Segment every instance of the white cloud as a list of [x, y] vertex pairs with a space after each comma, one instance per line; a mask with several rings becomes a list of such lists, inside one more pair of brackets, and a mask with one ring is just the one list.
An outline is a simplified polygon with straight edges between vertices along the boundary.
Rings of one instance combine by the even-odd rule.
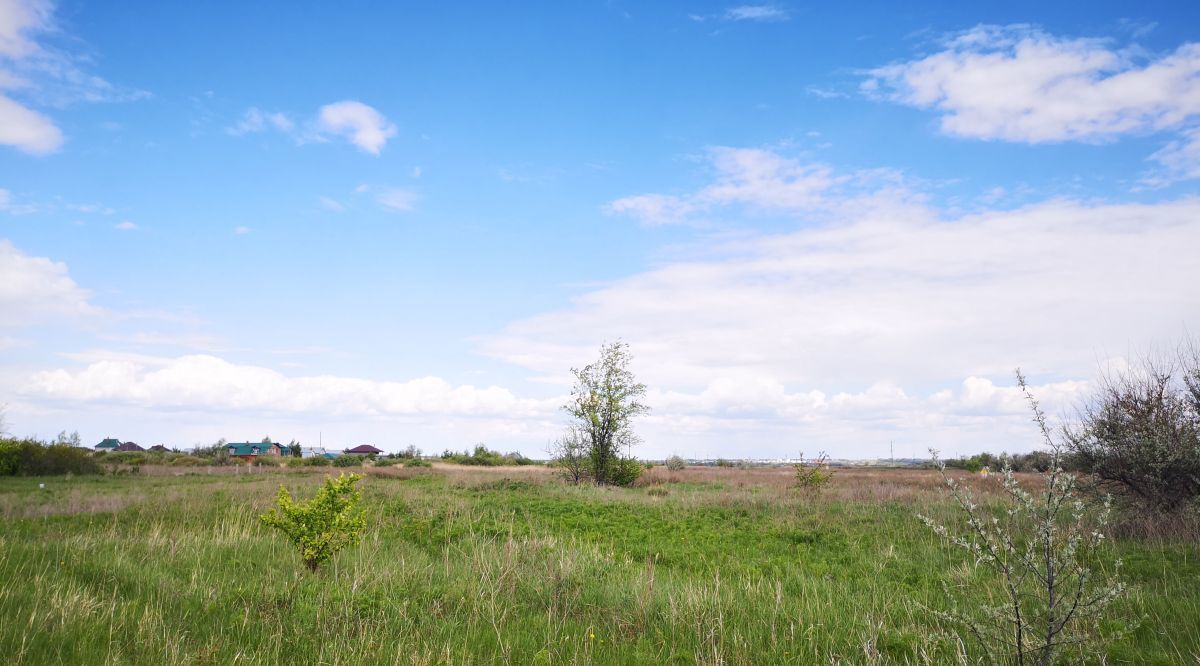
[[645, 194], [621, 198], [607, 205], [610, 213], [633, 215], [646, 224], [664, 224], [688, 222], [722, 207], [737, 206], [748, 210], [822, 215], [843, 214], [852, 209], [860, 210], [885, 204], [890, 207], [903, 206], [906, 201], [919, 201], [921, 197], [904, 187], [902, 175], [886, 170], [865, 170], [847, 174], [835, 174], [829, 165], [801, 161], [768, 149], [713, 147], [706, 151], [707, 163], [713, 173], [713, 182], [699, 190], [681, 195]]
[[339, 202], [329, 197], [323, 196], [318, 197], [318, 201], [322, 208], [331, 212], [340, 213], [345, 211], [345, 206]]
[[101, 311], [89, 303], [90, 293], [76, 284], [70, 277], [66, 265], [46, 258], [29, 256], [23, 253], [6, 240], [0, 240], [0, 312], [5, 313], [0, 319], [0, 326], [15, 327], [58, 316], [78, 317], [97, 314]]
[[40, 51], [34, 35], [52, 28], [52, 3], [42, 0], [7, 0], [0, 4], [0, 56], [17, 59], [28, 57]]
[[1192, 128], [1181, 133], [1180, 137], [1172, 141], [1158, 151], [1151, 155], [1149, 159], [1158, 163], [1160, 167], [1143, 177], [1142, 184], [1149, 187], [1160, 187], [1184, 180], [1200, 178], [1200, 128]]
[[618, 199], [608, 204], [607, 208], [611, 213], [632, 215], [646, 224], [653, 225], [670, 224], [686, 222], [696, 209], [697, 205], [676, 196], [659, 194], [647, 194], [626, 197]]
[[397, 133], [396, 127], [374, 108], [357, 101], [347, 100], [326, 105], [320, 108], [317, 124], [321, 131], [332, 135], [344, 137], [363, 151], [378, 155], [388, 140]]
[[783, 21], [789, 18], [788, 12], [783, 8], [770, 4], [761, 5], [742, 5], [728, 8], [723, 16], [726, 20], [741, 21], [747, 20], [754, 21]]
[[376, 198], [378, 204], [387, 210], [394, 212], [405, 213], [412, 212], [419, 198], [418, 194], [410, 190], [401, 188], [388, 188], [379, 193]]
[[945, 133], [968, 137], [1037, 143], [1074, 140], [1095, 141], [1130, 133], [1176, 129], [1198, 118], [1200, 107], [1200, 43], [1186, 43], [1170, 54], [1141, 63], [1130, 51], [1115, 50], [1102, 40], [1061, 38], [1024, 26], [981, 26], [950, 38], [943, 50], [926, 57], [875, 69], [863, 85], [864, 91], [920, 108], [933, 108], [941, 113], [941, 128]]
[[560, 401], [518, 399], [509, 391], [496, 387], [455, 386], [438, 377], [426, 377], [404, 381], [380, 381], [327, 375], [292, 378], [269, 368], [237, 364], [209, 355], [189, 355], [172, 358], [116, 357], [95, 361], [78, 371], [60, 369], [36, 373], [31, 379], [27, 395], [76, 402], [109, 402], [131, 404], [147, 408], [210, 411], [231, 410], [258, 413], [349, 415], [359, 416], [448, 415], [469, 417], [484, 416], [511, 418], [541, 417], [554, 412]]
[[[999, 447], [1011, 432], [996, 425], [1020, 405], [1006, 387], [1016, 366], [1040, 377], [1059, 378], [1045, 394], [1074, 395], [1107, 357], [1179, 337], [1182, 331], [1200, 329], [1200, 270], [1192, 255], [1200, 243], [1200, 199], [1186, 198], [1147, 205], [1051, 200], [1013, 210], [947, 216], [885, 175], [872, 179], [809, 166], [767, 151], [725, 152], [711, 184], [667, 201], [703, 207], [707, 215], [758, 209], [778, 210], [804, 223], [799, 230], [747, 240], [705, 243], [700, 259], [675, 261], [580, 294], [570, 306], [513, 323], [481, 344], [482, 352], [529, 369], [547, 381], [561, 382], [564, 368], [587, 363], [602, 340], [621, 338], [633, 345], [638, 375], [657, 391], [657, 436], [670, 440], [677, 427], [708, 442], [713, 432], [734, 428], [756, 443], [775, 431], [837, 439], [852, 449], [875, 426], [909, 438], [960, 437], [958, 445]], [[1026, 415], [1013, 413], [1012, 428], [1024, 427]], [[801, 428], [805, 419], [821, 419], [821, 427]], [[838, 412], [838, 401], [860, 409]]]
[[138, 225], [131, 221], [127, 220], [123, 220], [123, 221], [115, 225], [114, 224], [114, 228], [124, 231], [129, 231], [138, 229]]
[[228, 133], [235, 136], [240, 136], [245, 134], [261, 132], [267, 129], [273, 129], [286, 133], [292, 133], [296, 128], [295, 124], [286, 114], [279, 112], [265, 112], [255, 107], [251, 107], [245, 111], [241, 119], [233, 126], [227, 129]]
[[0, 90], [11, 91], [0, 95], [0, 145], [8, 145], [31, 154], [42, 155], [56, 151], [65, 142], [62, 132], [49, 117], [30, 107], [30, 103], [60, 107], [77, 102], [104, 102], [140, 99], [149, 96], [144, 91], [120, 89], [100, 77], [83, 70], [80, 64], [88, 60], [42, 44], [41, 36], [59, 31], [53, 19], [53, 4], [42, 0], [6, 0], [0, 3]]
[[61, 146], [64, 140], [61, 130], [47, 117], [22, 105], [3, 95], [0, 95], [0, 144], [12, 146], [24, 152], [36, 155], [42, 155], [54, 152]]
[[245, 235], [251, 233], [252, 229], [246, 226], [238, 226], [232, 231], [236, 235]]
[[376, 155], [380, 154], [387, 141], [397, 133], [396, 127], [374, 108], [356, 101], [347, 100], [328, 104], [319, 109], [315, 118], [298, 124], [285, 113], [264, 111], [256, 107], [250, 107], [226, 132], [234, 137], [271, 130], [279, 132], [289, 137], [298, 144], [329, 141], [332, 137], [344, 139], [366, 152]]

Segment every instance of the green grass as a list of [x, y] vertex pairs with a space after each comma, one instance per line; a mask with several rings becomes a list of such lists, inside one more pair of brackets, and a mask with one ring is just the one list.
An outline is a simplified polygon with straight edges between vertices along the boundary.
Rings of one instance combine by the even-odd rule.
[[[311, 495], [325, 473], [279, 471], [240, 476], [204, 475], [0, 480], [0, 651], [7, 663], [547, 663], [670, 663], [944, 663], [955, 659], [956, 647], [921, 607], [943, 605], [942, 578], [958, 583], [975, 579], [954, 552], [941, 545], [914, 517], [914, 496], [924, 510], [948, 517], [954, 514], [931, 490], [893, 500], [853, 499], [848, 478], [822, 498], [806, 498], [766, 483], [733, 483], [754, 475], [730, 470], [728, 482], [705, 478], [667, 485], [667, 497], [652, 497], [645, 490], [571, 487], [526, 473], [506, 479], [504, 470], [403, 472], [395, 476], [372, 475], [361, 481], [369, 524], [363, 541], [317, 575], [308, 574], [285, 540], [258, 524], [281, 482], [303, 498]], [[1132, 617], [1146, 617], [1136, 632], [1108, 650], [1108, 663], [1194, 663], [1200, 656], [1200, 562], [1195, 544], [1158, 545], [1118, 542], [1135, 593], [1115, 609], [1114, 629]]]

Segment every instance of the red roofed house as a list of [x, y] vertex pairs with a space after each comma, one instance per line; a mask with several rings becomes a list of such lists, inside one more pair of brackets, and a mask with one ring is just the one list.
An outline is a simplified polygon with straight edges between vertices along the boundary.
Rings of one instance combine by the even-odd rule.
[[353, 455], [376, 455], [384, 453], [383, 451], [373, 446], [364, 444], [344, 451], [344, 454]]

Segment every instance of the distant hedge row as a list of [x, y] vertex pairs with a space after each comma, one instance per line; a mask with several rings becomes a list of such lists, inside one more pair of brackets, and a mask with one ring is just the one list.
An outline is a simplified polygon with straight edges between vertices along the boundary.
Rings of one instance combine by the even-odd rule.
[[103, 469], [88, 451], [74, 446], [62, 444], [47, 444], [33, 439], [0, 439], [0, 476], [33, 476], [75, 474], [82, 475], [103, 473]]

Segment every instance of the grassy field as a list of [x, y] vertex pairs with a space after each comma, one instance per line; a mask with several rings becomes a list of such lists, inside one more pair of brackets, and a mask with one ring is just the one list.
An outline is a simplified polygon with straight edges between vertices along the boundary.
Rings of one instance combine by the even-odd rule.
[[[925, 607], [944, 607], [943, 579], [965, 596], [987, 593], [986, 581], [919, 523], [915, 511], [953, 519], [934, 472], [844, 470], [819, 498], [790, 491], [788, 470], [690, 469], [679, 473], [651, 469], [643, 487], [623, 489], [566, 486], [539, 467], [481, 469], [437, 466], [431, 470], [373, 469], [362, 482], [369, 524], [364, 540], [316, 576], [306, 572], [289, 544], [257, 523], [281, 484], [308, 497], [330, 470], [212, 470], [144, 469], [143, 476], [0, 479], [0, 655], [12, 664], [449, 663], [636, 663], [673, 664], [952, 663], [960, 657], [957, 642], [937, 628]], [[1195, 544], [1117, 540], [1114, 545], [1135, 591], [1116, 608], [1109, 630], [1141, 617], [1137, 630], [1102, 656], [1110, 663], [1200, 663], [1200, 555]]]

